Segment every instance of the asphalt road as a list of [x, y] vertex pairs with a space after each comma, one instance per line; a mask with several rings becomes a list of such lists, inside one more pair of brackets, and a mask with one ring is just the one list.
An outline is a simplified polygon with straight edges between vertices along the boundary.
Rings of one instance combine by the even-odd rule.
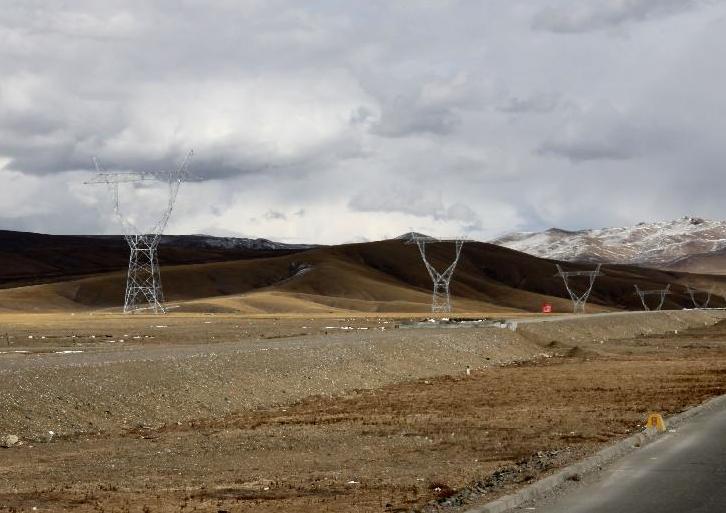
[[631, 454], [610, 466], [591, 482], [584, 483], [568, 493], [544, 503], [530, 504], [517, 511], [535, 511], [539, 513], [717, 513], [726, 512], [726, 407], [719, 407], [707, 411], [692, 418], [674, 432], [667, 433], [655, 442]]

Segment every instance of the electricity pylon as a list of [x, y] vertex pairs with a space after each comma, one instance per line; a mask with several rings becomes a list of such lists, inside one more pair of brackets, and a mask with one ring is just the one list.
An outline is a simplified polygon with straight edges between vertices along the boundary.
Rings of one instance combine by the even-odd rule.
[[[95, 157], [93, 160], [98, 174], [86, 184], [106, 184], [111, 188], [115, 214], [121, 224], [123, 235], [130, 248], [130, 254], [123, 313], [130, 313], [147, 310], [157, 313], [166, 313], [157, 255], [157, 250], [160, 238], [168, 223], [181, 183], [188, 178], [187, 165], [194, 152], [190, 151], [185, 158], [179, 168], [173, 171], [147, 172], [106, 172]], [[168, 202], [158, 221], [148, 230], [141, 230], [121, 211], [119, 197], [119, 184], [145, 182], [148, 181], [160, 181], [168, 184]]]
[[[585, 313], [585, 306], [594, 286], [597, 276], [604, 274], [600, 272], [601, 264], [598, 264], [595, 270], [587, 271], [563, 271], [560, 265], [556, 264], [558, 272], [555, 276], [559, 276], [562, 277], [567, 291], [571, 298], [573, 303], [573, 313]], [[584, 292], [580, 293], [575, 292], [571, 286], [569, 279], [573, 277], [583, 277], [581, 276], [587, 277], [589, 280], [588, 286]]]
[[698, 291], [694, 290], [687, 284], [687, 290], [689, 294], [695, 309], [704, 309], [708, 308], [711, 298], [713, 290], [713, 287], [706, 292], [706, 296], [704, 301], [700, 302], [696, 299], [696, 295]]
[[[452, 311], [450, 296], [450, 282], [459, 259], [465, 239], [461, 238], [446, 239], [442, 239], [414, 234], [412, 234], [405, 244], [416, 244], [418, 248], [425, 266], [432, 280], [433, 288], [431, 312], [438, 313], [442, 312], [447, 313]], [[453, 261], [443, 272], [439, 272], [428, 260], [426, 252], [426, 245], [433, 243], [441, 243], [442, 242], [453, 242], [455, 246], [455, 256]]]
[[[642, 304], [645, 311], [660, 311], [664, 303], [666, 295], [670, 294], [670, 284], [667, 285], [665, 289], [647, 290], [641, 290], [636, 283], [635, 286], [636, 292], [639, 296]], [[648, 305], [646, 301], [646, 297], [650, 295], [656, 296], [660, 297], [660, 300], [656, 307], [652, 309]]]

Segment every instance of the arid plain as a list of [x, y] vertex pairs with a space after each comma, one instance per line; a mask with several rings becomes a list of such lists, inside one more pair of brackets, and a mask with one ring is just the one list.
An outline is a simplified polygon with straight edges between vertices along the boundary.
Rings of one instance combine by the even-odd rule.
[[[452, 288], [457, 323], [441, 325], [428, 321], [429, 283], [414, 248], [392, 241], [163, 267], [171, 309], [168, 315], [122, 315], [117, 306], [124, 273], [111, 269], [60, 278], [54, 270], [33, 285], [7, 279], [0, 293], [0, 435], [16, 435], [20, 442], [0, 451], [0, 511], [455, 511], [493, 499], [642, 428], [647, 412], [675, 413], [725, 391], [726, 382], [726, 315], [723, 310], [683, 310], [686, 298], [681, 284], [722, 279], [614, 265], [593, 294], [592, 314], [580, 316], [564, 313], [569, 306], [550, 262], [479, 243], [467, 247]], [[632, 279], [646, 284], [675, 283], [665, 312], [633, 312]], [[544, 300], [555, 305], [555, 315], [535, 314]], [[446, 262], [446, 246], [433, 258]]]

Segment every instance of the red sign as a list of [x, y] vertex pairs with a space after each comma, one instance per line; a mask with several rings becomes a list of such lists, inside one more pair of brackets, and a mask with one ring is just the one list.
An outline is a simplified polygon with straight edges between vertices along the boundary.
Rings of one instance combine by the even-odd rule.
[[549, 303], [543, 303], [542, 306], [542, 313], [552, 313], [552, 305]]

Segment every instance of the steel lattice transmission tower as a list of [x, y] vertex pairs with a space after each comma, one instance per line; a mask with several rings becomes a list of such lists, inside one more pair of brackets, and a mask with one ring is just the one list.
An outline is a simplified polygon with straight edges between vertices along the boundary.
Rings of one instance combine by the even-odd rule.
[[[172, 171], [144, 172], [106, 172], [95, 157], [93, 160], [98, 174], [86, 184], [106, 184], [111, 188], [115, 214], [121, 225], [124, 237], [130, 247], [130, 254], [124, 302], [124, 314], [147, 310], [157, 313], [166, 313], [157, 255], [157, 248], [162, 234], [167, 225], [182, 182], [188, 179], [188, 163], [194, 152], [190, 151], [177, 169]], [[121, 211], [119, 197], [119, 184], [156, 181], [168, 184], [168, 202], [158, 221], [147, 230], [141, 230]]]
[[[564, 271], [559, 264], [556, 264], [558, 272], [555, 276], [561, 276], [568, 293], [573, 301], [573, 313], [585, 313], [585, 306], [594, 286], [597, 277], [604, 274], [600, 272], [601, 264], [597, 265], [595, 270], [587, 271]], [[573, 290], [570, 280], [573, 277], [586, 277], [589, 281], [586, 289], [583, 293], [578, 293]]]
[[[634, 286], [637, 294], [640, 298], [642, 304], [645, 311], [660, 311], [664, 303], [666, 295], [670, 294], [670, 284], [667, 285], [665, 289], [647, 290], [641, 290], [636, 283]], [[646, 300], [646, 296], [658, 296], [660, 299], [658, 305], [652, 310], [648, 305]]]
[[706, 296], [704, 301], [700, 302], [696, 299], [696, 295], [698, 291], [694, 290], [687, 284], [687, 290], [689, 294], [695, 309], [704, 309], [708, 308], [712, 295], [713, 287], [706, 292]]
[[[412, 234], [405, 244], [416, 244], [418, 248], [425, 266], [432, 280], [433, 286], [432, 303], [431, 312], [438, 313], [442, 312], [447, 313], [452, 311], [450, 296], [450, 282], [460, 257], [461, 252], [465, 239], [461, 238], [442, 239]], [[426, 248], [427, 244], [444, 242], [453, 242], [455, 247], [455, 256], [453, 261], [443, 272], [439, 272], [429, 261], [427, 257]]]

